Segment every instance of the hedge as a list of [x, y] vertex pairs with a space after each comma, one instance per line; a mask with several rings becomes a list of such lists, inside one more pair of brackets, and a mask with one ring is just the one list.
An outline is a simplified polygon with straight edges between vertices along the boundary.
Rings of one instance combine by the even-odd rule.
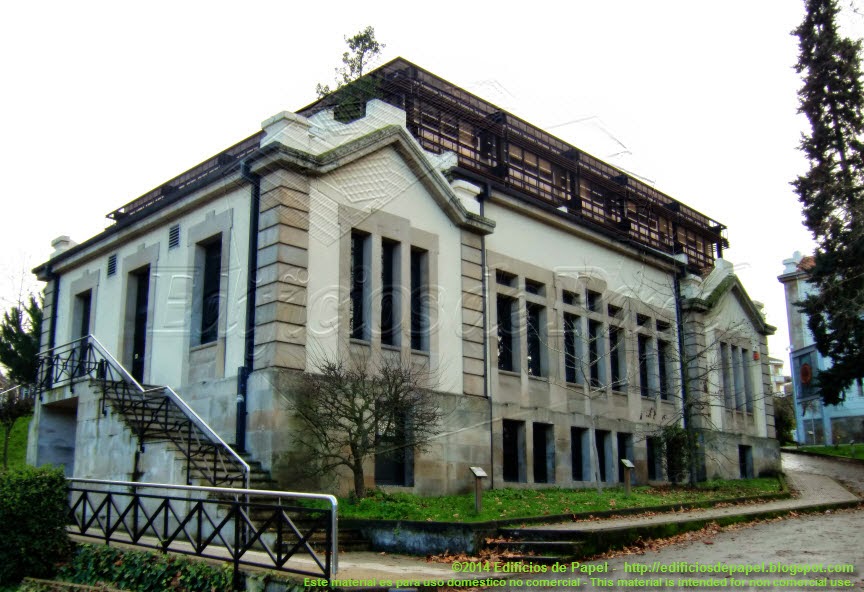
[[17, 583], [25, 576], [41, 577], [53, 575], [57, 561], [65, 560], [71, 547], [66, 531], [67, 505], [67, 484], [62, 469], [25, 467], [16, 470], [0, 471], [0, 585]]
[[77, 549], [70, 562], [62, 567], [58, 575], [59, 579], [80, 584], [113, 586], [125, 590], [139, 592], [158, 592], [169, 590], [184, 592], [215, 592], [230, 591], [232, 587], [232, 567], [230, 563], [216, 567], [203, 562], [175, 556], [134, 550], [124, 550], [102, 545], [81, 544]]

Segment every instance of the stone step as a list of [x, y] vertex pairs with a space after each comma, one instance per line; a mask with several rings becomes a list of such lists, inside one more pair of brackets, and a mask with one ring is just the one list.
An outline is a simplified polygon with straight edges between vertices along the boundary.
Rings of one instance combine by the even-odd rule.
[[498, 535], [501, 540], [514, 541], [521, 541], [525, 540], [536, 541], [555, 541], [579, 543], [581, 536], [578, 531], [557, 529], [532, 529], [510, 528], [502, 528], [498, 530]]
[[577, 541], [558, 541], [536, 540], [521, 539], [517, 540], [505, 540], [491, 541], [486, 544], [486, 548], [495, 551], [506, 553], [515, 553], [533, 556], [550, 557], [554, 557], [558, 559], [579, 556], [582, 547], [582, 543]]

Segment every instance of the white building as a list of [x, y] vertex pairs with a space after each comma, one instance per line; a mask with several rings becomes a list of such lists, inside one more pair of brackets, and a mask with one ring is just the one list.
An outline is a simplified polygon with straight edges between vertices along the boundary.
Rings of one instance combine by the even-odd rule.
[[[321, 355], [349, 358], [394, 355], [428, 365], [439, 378], [436, 390], [453, 411], [426, 453], [405, 447], [403, 457], [370, 463], [367, 484], [402, 486], [424, 493], [463, 491], [470, 485], [469, 466], [486, 466], [493, 487], [531, 485], [590, 486], [596, 449], [601, 480], [617, 482], [620, 457], [634, 461], [638, 480], [664, 480], [658, 431], [682, 420], [684, 398], [693, 402], [692, 424], [700, 430], [702, 476], [738, 477], [778, 469], [766, 337], [773, 331], [723, 258], [724, 226], [632, 177], [406, 61], [397, 59], [374, 71], [380, 94], [354, 119], [330, 96], [295, 113], [283, 112], [262, 123], [262, 130], [110, 214], [115, 224], [80, 245], [60, 242], [53, 257], [34, 270], [46, 283], [44, 392], [31, 429], [30, 462], [61, 462], [74, 476], [180, 482], [195, 478], [216, 482], [241, 465], [232, 450], [244, 449], [255, 482], [271, 477], [285, 487], [295, 486], [303, 463], [294, 444], [301, 428], [286, 405], [301, 372], [314, 372]], [[133, 379], [156, 389], [141, 396]]]

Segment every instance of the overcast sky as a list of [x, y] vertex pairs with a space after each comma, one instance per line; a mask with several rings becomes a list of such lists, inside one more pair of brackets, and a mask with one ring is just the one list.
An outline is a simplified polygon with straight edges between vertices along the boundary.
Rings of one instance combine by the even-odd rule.
[[65, 233], [80, 242], [110, 225], [104, 215], [259, 129], [262, 120], [284, 109], [295, 110], [313, 101], [316, 82], [330, 83], [345, 47], [343, 38], [371, 24], [386, 47], [382, 62], [400, 55], [613, 163], [652, 181], [656, 187], [730, 227], [728, 254], [753, 299], [765, 302], [769, 322], [779, 328], [769, 344], [773, 355], [787, 360], [788, 335], [782, 287], [777, 281], [784, 257], [813, 248], [789, 182], [806, 167], [796, 145], [807, 122], [797, 114], [796, 40], [790, 34], [804, 12], [798, 0], [734, 0], [721, 3], [576, 0], [565, 3], [245, 2], [6, 2], [0, 20], [0, 51], [4, 57], [1, 119], [4, 192], [0, 202], [0, 296], [15, 294], [12, 278], [48, 258], [52, 238]]

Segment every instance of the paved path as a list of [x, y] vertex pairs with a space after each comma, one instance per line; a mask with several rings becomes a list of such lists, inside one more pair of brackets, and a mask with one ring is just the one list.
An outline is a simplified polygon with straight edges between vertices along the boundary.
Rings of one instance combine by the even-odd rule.
[[[588, 592], [596, 590], [637, 591], [704, 590], [746, 592], [801, 592], [813, 590], [864, 590], [864, 550], [861, 545], [861, 533], [864, 529], [864, 510], [837, 510], [804, 515], [780, 521], [762, 523], [738, 529], [729, 529], [716, 533], [700, 533], [689, 540], [642, 553], [583, 563], [581, 567], [598, 569], [593, 581], [583, 572], [552, 573], [544, 575], [550, 581], [529, 587], [526, 579], [521, 587], [509, 586], [493, 589], [502, 592], [525, 589], [558, 591], [566, 589]], [[606, 582], [639, 578], [654, 579], [663, 577], [663, 584], [617, 586], [609, 587]], [[827, 579], [824, 586], [796, 585], [782, 580], [816, 579]], [[686, 582], [692, 578], [705, 585], [709, 579], [725, 580], [727, 584], [714, 587], [700, 587], [694, 582]], [[698, 564], [735, 572], [688, 572]], [[561, 587], [562, 580], [582, 576], [579, 587]], [[792, 568], [814, 570], [805, 576], [800, 573], [789, 575]], [[745, 575], [747, 568], [755, 571]]]
[[823, 456], [819, 457], [783, 452], [782, 457], [784, 472], [805, 473], [826, 476], [838, 481], [848, 488], [856, 492], [860, 497], [864, 497], [864, 462], [860, 463], [846, 462]]

